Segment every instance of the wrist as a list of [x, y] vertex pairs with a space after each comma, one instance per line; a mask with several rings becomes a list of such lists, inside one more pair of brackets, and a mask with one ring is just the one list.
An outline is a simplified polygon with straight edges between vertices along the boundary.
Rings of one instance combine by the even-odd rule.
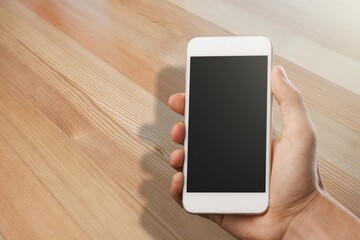
[[345, 208], [324, 191], [318, 190], [314, 193], [314, 197], [309, 202], [292, 220], [284, 237], [284, 239], [356, 239], [356, 236], [360, 236], [360, 222], [358, 218]]
[[325, 192], [319, 190], [315, 190], [312, 197], [309, 201], [299, 212], [292, 220], [289, 225], [286, 234], [284, 235], [284, 239], [312, 239], [311, 235], [314, 236], [313, 229], [317, 225], [326, 214], [331, 208], [331, 205]]

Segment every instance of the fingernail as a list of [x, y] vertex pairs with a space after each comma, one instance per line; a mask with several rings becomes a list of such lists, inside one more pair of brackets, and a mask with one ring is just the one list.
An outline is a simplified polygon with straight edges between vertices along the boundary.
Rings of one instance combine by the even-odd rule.
[[281, 77], [286, 80], [288, 80], [287, 74], [286, 73], [284, 69], [281, 65], [279, 65]]

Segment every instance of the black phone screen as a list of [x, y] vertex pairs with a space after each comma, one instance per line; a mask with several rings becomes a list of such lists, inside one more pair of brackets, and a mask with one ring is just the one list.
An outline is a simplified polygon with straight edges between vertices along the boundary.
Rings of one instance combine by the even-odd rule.
[[265, 192], [266, 178], [266, 144], [267, 100], [267, 78], [268, 56], [207, 56], [205, 57], [190, 57], [190, 86], [188, 134], [188, 143], [187, 158], [188, 162], [187, 181], [187, 192]]

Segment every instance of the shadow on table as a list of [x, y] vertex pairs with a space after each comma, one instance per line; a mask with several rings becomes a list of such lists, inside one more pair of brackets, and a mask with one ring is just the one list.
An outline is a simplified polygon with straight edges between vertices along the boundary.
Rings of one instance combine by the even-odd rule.
[[[184, 91], [185, 75], [185, 67], [168, 67], [161, 70], [157, 76], [156, 89], [156, 98], [161, 101], [156, 105], [156, 118], [154, 122], [144, 125], [139, 132], [139, 137], [145, 142], [155, 147], [155, 150], [150, 151], [142, 157], [141, 163], [146, 177], [141, 187], [140, 192], [141, 198], [145, 200], [145, 205], [140, 219], [142, 227], [155, 239], [163, 239], [167, 236], [174, 237], [166, 227], [160, 223], [166, 221], [167, 213], [177, 208], [176, 204], [171, 198], [169, 192], [169, 188], [173, 171], [169, 170], [172, 168], [168, 165], [169, 152], [165, 151], [164, 146], [170, 146], [171, 142], [170, 135], [171, 126], [165, 124], [167, 115], [166, 114], [167, 109], [163, 103], [167, 103], [168, 98], [174, 93]], [[165, 175], [161, 174], [164, 170], [166, 166]]]

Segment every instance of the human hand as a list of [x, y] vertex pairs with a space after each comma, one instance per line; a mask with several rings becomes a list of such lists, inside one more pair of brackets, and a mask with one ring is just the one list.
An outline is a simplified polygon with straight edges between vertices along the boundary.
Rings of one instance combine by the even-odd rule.
[[[290, 225], [298, 221], [299, 216], [303, 217], [301, 213], [321, 202], [321, 184], [318, 173], [316, 157], [316, 136], [314, 127], [307, 111], [301, 94], [296, 88], [288, 79], [285, 72], [281, 67], [277, 66], [272, 70], [272, 91], [274, 96], [280, 107], [282, 120], [284, 127], [282, 135], [279, 139], [273, 140], [272, 145], [272, 162], [270, 184], [270, 199], [268, 211], [262, 215], [207, 215], [206, 217], [215, 222], [235, 237], [249, 239], [281, 239], [286, 235]], [[183, 149], [177, 149], [170, 155], [170, 166], [179, 171], [174, 175], [170, 190], [171, 196], [182, 206], [182, 192], [184, 180], [182, 169], [184, 158], [184, 153]], [[169, 106], [176, 112], [183, 115], [185, 104], [185, 95], [180, 93], [174, 95], [169, 98]], [[185, 131], [184, 123], [176, 123], [171, 132], [172, 140], [183, 145]]]

